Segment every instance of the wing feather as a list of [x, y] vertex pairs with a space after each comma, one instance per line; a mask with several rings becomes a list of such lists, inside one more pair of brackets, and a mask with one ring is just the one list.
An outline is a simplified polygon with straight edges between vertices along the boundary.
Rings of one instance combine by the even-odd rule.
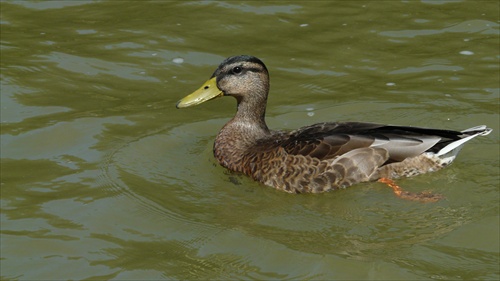
[[287, 153], [294, 155], [301, 155], [313, 157], [322, 160], [332, 159], [356, 149], [369, 147], [380, 148], [387, 150], [389, 154], [389, 162], [399, 162], [409, 157], [413, 157], [422, 154], [423, 152], [436, 150], [437, 151], [448, 143], [460, 139], [464, 132], [431, 129], [415, 127], [386, 125], [371, 123], [349, 122], [339, 122], [335, 123], [320, 123], [298, 129], [289, 133], [279, 145], [284, 148]]

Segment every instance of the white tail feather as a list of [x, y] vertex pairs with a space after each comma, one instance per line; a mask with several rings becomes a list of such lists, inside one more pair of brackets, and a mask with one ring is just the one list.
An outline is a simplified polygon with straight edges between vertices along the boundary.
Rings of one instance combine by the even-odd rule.
[[451, 143], [444, 147], [439, 151], [436, 154], [438, 157], [446, 154], [453, 150], [457, 150], [452, 155], [456, 155], [460, 150], [463, 145], [468, 141], [479, 135], [483, 136], [487, 135], [491, 133], [492, 129], [488, 128], [484, 125], [474, 127], [461, 131], [463, 133], [478, 131], [478, 132], [472, 135], [468, 136], [456, 141]]

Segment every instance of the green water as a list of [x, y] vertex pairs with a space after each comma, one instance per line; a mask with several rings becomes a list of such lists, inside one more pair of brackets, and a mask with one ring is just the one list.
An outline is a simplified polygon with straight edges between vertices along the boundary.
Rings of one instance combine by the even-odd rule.
[[[197, 2], [177, 1], [1, 1], [1, 278], [6, 280], [181, 279], [262, 279], [339, 280], [500, 279], [499, 185], [500, 9], [498, 1], [387, 1]], [[424, 204], [397, 199], [387, 187], [378, 183], [359, 184], [346, 190], [318, 195], [292, 195], [279, 192], [225, 171], [214, 162], [211, 152], [214, 136], [235, 112], [235, 101], [226, 97], [186, 110], [175, 110], [175, 102], [199, 87], [227, 55], [250, 54], [263, 59], [271, 73], [271, 93], [266, 117], [270, 128], [291, 129], [321, 121], [352, 120], [461, 130], [483, 123], [494, 129], [493, 134], [469, 142], [451, 167], [439, 172], [397, 182], [414, 192], [428, 190], [445, 195], [446, 199], [436, 203]]]

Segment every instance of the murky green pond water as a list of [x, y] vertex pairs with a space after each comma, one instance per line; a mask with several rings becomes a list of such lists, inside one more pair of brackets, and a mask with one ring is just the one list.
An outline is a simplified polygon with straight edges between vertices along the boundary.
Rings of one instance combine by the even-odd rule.
[[[275, 279], [327, 280], [340, 279], [499, 279], [499, 131], [499, 35], [499, 1], [301, 1], [293, 2], [83, 1], [1, 1], [1, 278], [18, 280], [113, 279]], [[407, 190], [439, 192], [447, 197], [438, 203], [424, 204], [396, 199], [388, 188], [378, 183], [359, 184], [346, 190], [319, 195], [290, 195], [262, 186], [246, 178], [231, 174], [216, 165], [211, 152], [214, 136], [235, 111], [235, 101], [227, 97], [185, 110], [175, 110], [175, 102], [201, 85], [226, 56], [251, 53], [265, 61], [272, 76], [267, 121], [271, 128], [290, 129], [322, 121], [351, 120], [454, 129], [459, 130], [485, 123], [495, 131], [468, 144], [452, 166], [440, 172], [399, 181]]]

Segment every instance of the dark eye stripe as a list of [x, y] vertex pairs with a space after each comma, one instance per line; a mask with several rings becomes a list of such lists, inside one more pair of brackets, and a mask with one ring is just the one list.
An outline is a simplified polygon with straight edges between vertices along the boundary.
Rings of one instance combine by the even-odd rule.
[[[234, 66], [236, 67], [232, 67], [226, 74], [222, 74], [222, 76], [231, 75], [239, 75], [243, 74], [248, 71], [257, 72], [255, 73], [261, 72], [264, 70], [261, 68], [256, 67], [252, 67]], [[214, 74], [215, 76], [215, 73]]]
[[256, 68], [246, 68], [247, 71], [260, 72], [262, 71], [262, 69]]

